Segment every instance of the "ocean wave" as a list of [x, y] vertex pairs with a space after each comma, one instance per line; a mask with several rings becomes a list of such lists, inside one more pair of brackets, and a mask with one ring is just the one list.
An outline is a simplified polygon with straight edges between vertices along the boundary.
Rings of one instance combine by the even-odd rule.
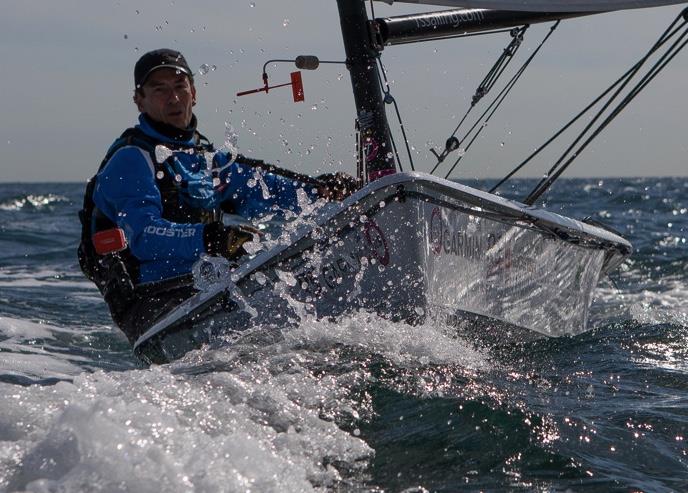
[[33, 210], [39, 211], [48, 208], [56, 203], [69, 202], [68, 198], [64, 196], [51, 194], [43, 195], [38, 195], [30, 194], [28, 195], [7, 199], [0, 203], [0, 210], [8, 211]]
[[[0, 489], [37, 491], [42, 490], [81, 491], [88, 489], [139, 491], [252, 491], [271, 492], [294, 491], [323, 491], [343, 481], [343, 475], [360, 470], [375, 453], [355, 432], [338, 423], [338, 417], [358, 418], [358, 404], [351, 396], [352, 384], [366, 377], [361, 368], [338, 369], [335, 374], [319, 375], [310, 368], [318, 353], [309, 353], [284, 341], [276, 345], [256, 349], [243, 359], [241, 349], [201, 350], [175, 364], [134, 371], [82, 374], [50, 387], [21, 387], [0, 383], [6, 399], [0, 423], [4, 440], [16, 444], [13, 455], [0, 455]], [[212, 372], [195, 370], [214, 361]]]
[[37, 272], [31, 272], [27, 270], [21, 271], [0, 268], [0, 286], [5, 287], [13, 287], [17, 288], [24, 287], [57, 287], [61, 289], [72, 289], [76, 288], [93, 291], [93, 284], [85, 278], [75, 277], [73, 273], [67, 273], [60, 271], [45, 270]]
[[572, 204], [574, 218], [608, 212], [610, 225], [624, 231], [637, 250], [632, 259], [595, 293], [589, 332], [579, 336], [485, 349], [455, 337], [451, 329], [433, 321], [416, 327], [360, 312], [334, 321], [303, 318], [297, 327], [261, 341], [258, 336], [194, 351], [170, 365], [145, 368], [133, 358], [128, 341], [112, 323], [96, 288], [81, 276], [73, 252], [80, 234], [76, 213], [83, 191], [82, 183], [57, 187], [12, 185], [0, 198], [5, 253], [0, 258], [0, 391], [4, 397], [0, 413], [0, 491], [283, 491], [411, 491], [506, 490], [686, 491], [684, 411], [688, 402], [688, 285], [684, 239], [686, 228], [685, 180], [627, 179], [578, 181], [589, 186], [582, 201], [579, 187], [563, 187], [548, 200], [556, 207]]

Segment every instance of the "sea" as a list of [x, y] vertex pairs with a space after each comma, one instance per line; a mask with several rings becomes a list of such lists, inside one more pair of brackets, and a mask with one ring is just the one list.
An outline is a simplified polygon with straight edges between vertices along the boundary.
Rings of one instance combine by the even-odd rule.
[[[133, 356], [128, 343], [112, 322], [96, 288], [81, 275], [75, 255], [80, 233], [78, 218], [84, 183], [0, 184], [0, 492], [406, 492], [688, 492], [688, 178], [644, 178], [561, 179], [544, 199], [546, 209], [578, 218], [591, 217], [617, 230], [634, 245], [634, 255], [595, 290], [589, 331], [576, 337], [482, 347], [478, 341], [452, 337], [447, 327], [429, 323], [412, 327], [360, 312], [334, 321], [305, 320], [273, 340], [197, 350], [170, 364], [147, 367]], [[505, 196], [522, 198], [535, 181], [522, 178], [504, 189]], [[477, 180], [465, 183], [485, 190], [493, 182]]]

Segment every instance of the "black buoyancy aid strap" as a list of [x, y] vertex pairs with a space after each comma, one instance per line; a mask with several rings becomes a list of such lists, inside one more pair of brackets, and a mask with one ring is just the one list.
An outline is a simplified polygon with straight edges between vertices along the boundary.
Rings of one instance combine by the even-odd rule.
[[136, 146], [147, 152], [150, 156], [156, 183], [161, 196], [163, 210], [162, 217], [173, 222], [204, 222], [206, 215], [200, 211], [194, 210], [180, 215], [180, 194], [182, 185], [175, 180], [174, 170], [167, 160], [159, 163], [156, 154], [156, 147], [163, 146], [171, 151], [192, 149], [196, 152], [213, 152], [214, 148], [211, 142], [197, 130], [194, 135], [194, 145], [178, 143], [163, 142], [147, 134], [137, 127], [133, 127], [124, 131], [120, 138], [112, 145], [105, 160], [101, 165], [101, 169], [118, 150], [126, 146]]
[[163, 142], [155, 138], [148, 135], [140, 129], [136, 127], [132, 127], [125, 130], [119, 138], [112, 144], [100, 166], [98, 172], [100, 172], [116, 152], [122, 148], [128, 146], [136, 146], [147, 152], [150, 156], [155, 170], [155, 172], [164, 171], [162, 164], [158, 162], [155, 149], [159, 146], [163, 146], [173, 151], [193, 147], [196, 152], [213, 152], [214, 148], [207, 138], [198, 132], [195, 133], [194, 140], [194, 146], [189, 146], [184, 144], [180, 144]]
[[[98, 286], [101, 291], [107, 280], [99, 261], [105, 257], [97, 254], [93, 242], [93, 236], [96, 232], [118, 227], [115, 223], [96, 208], [93, 197], [97, 182], [97, 177], [117, 151], [126, 146], [133, 145], [141, 148], [150, 154], [155, 163], [155, 142], [138, 129], [133, 127], [125, 130], [122, 134], [110, 147], [100, 164], [97, 173], [88, 182], [84, 193], [83, 206], [79, 212], [79, 216], [82, 228], [80, 244], [78, 250], [78, 255], [80, 266], [85, 275]], [[135, 283], [138, 277], [138, 262], [128, 249], [115, 255], [125, 263], [128, 274]]]
[[111, 150], [121, 139], [125, 142], [120, 147], [124, 145], [134, 145], [148, 151], [151, 156], [154, 163], [156, 163], [155, 150], [157, 146], [161, 145], [171, 150], [176, 150], [193, 148], [196, 152], [201, 151], [210, 152], [214, 151], [214, 145], [203, 135], [197, 130], [194, 135], [194, 144], [191, 146], [187, 144], [181, 143], [163, 142], [153, 137], [148, 135], [140, 129], [136, 127], [126, 129], [120, 138], [112, 145]]
[[[158, 163], [155, 150], [158, 145], [163, 145], [174, 150], [187, 148], [190, 146], [163, 143], [148, 135], [138, 128], [132, 127], [125, 130], [121, 135], [111, 146], [99, 166], [98, 171], [88, 182], [85, 190], [82, 210], [78, 211], [82, 228], [81, 241], [78, 251], [79, 262], [83, 272], [91, 280], [97, 284], [102, 284], [104, 274], [98, 260], [104, 258], [96, 253], [92, 240], [94, 234], [100, 231], [118, 227], [115, 223], [96, 208], [93, 197], [97, 182], [97, 176], [107, 164], [117, 151], [127, 146], [136, 146], [147, 152], [151, 158], [156, 176], [156, 183], [163, 199], [163, 216], [170, 220], [174, 219], [174, 212], [177, 207], [179, 186], [165, 169], [164, 163]], [[135, 283], [138, 279], [139, 269], [138, 261], [127, 248], [115, 255], [125, 263], [130, 276]], [[196, 151], [211, 152], [215, 149], [207, 138], [197, 131], [194, 138]], [[167, 179], [157, 179], [161, 170]]]
[[[140, 148], [149, 153], [155, 172], [164, 171], [162, 164], [157, 162], [155, 150], [158, 145], [163, 145], [174, 150], [187, 147], [182, 145], [164, 144], [135, 127], [132, 127], [125, 130], [122, 134], [110, 147], [104, 158], [100, 164], [97, 173], [89, 180], [85, 191], [82, 211], [80, 211], [80, 218], [82, 215], [82, 240], [92, 235], [91, 221], [95, 205], [93, 201], [93, 193], [95, 190], [97, 178], [97, 174], [100, 173], [117, 151], [127, 146], [135, 146]], [[212, 152], [214, 148], [207, 138], [198, 132], [196, 132], [195, 141], [197, 150], [208, 152]], [[110, 228], [116, 225], [110, 221]], [[89, 219], [88, 224], [84, 224], [85, 219]]]
[[101, 162], [95, 175], [88, 181], [84, 195], [83, 207], [79, 214], [82, 221], [82, 241], [88, 237], [89, 241], [92, 234], [92, 218], [95, 207], [93, 200], [93, 194], [95, 190], [98, 175], [116, 152], [129, 143], [129, 135], [135, 129], [131, 128], [125, 131], [110, 147], [104, 158]]
[[95, 176], [88, 181], [86, 186], [82, 208], [78, 214], [81, 224], [81, 240], [77, 251], [79, 263], [82, 271], [88, 279], [98, 284], [97, 277], [97, 260], [95, 256], [95, 249], [92, 243], [92, 226], [91, 222], [94, 206], [92, 198], [93, 192], [95, 188]]
[[149, 152], [154, 167], [155, 181], [161, 196], [163, 212], [162, 217], [173, 222], [184, 223], [205, 223], [221, 219], [221, 209], [210, 211], [198, 208], [191, 208], [183, 199], [184, 189], [186, 185], [184, 181], [177, 181], [176, 172], [170, 160], [171, 156], [162, 162], [157, 162], [156, 148], [160, 145], [172, 151], [193, 149], [194, 153], [214, 153], [214, 145], [197, 130], [194, 135], [193, 145], [173, 143], [161, 143], [137, 129], [133, 130], [138, 133], [132, 136], [132, 144], [140, 147]]
[[[134, 129], [127, 129], [110, 147], [104, 158], [101, 162], [97, 172], [87, 183], [84, 195], [82, 208], [78, 213], [82, 228], [81, 231], [81, 240], [78, 249], [78, 257], [81, 269], [87, 277], [101, 288], [101, 269], [98, 262], [99, 257], [92, 242], [92, 238], [94, 233], [94, 225], [98, 229], [104, 229], [116, 227], [116, 224], [111, 221], [96, 209], [93, 197], [97, 181], [97, 176], [114, 154], [118, 150], [126, 144], [128, 139], [128, 135]], [[99, 218], [94, 222], [94, 214]]]

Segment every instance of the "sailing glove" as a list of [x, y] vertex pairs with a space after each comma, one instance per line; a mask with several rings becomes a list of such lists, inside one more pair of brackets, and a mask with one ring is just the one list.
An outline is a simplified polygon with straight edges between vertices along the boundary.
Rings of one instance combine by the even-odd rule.
[[339, 172], [319, 175], [317, 179], [320, 184], [318, 188], [319, 194], [323, 198], [331, 200], [342, 200], [347, 197], [360, 188], [360, 184], [359, 180], [345, 173]]
[[259, 233], [258, 230], [249, 226], [225, 226], [221, 221], [217, 221], [204, 225], [203, 238], [206, 252], [211, 255], [219, 255], [231, 260], [235, 259], [247, 253], [243, 247], [244, 243], [253, 239], [254, 235]]

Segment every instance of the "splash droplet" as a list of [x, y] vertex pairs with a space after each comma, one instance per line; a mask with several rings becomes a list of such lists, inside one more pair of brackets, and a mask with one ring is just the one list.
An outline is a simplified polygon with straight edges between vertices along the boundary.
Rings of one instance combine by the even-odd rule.
[[232, 124], [226, 121], [225, 122], [225, 131], [224, 150], [226, 150], [229, 155], [229, 160], [226, 166], [232, 165], [236, 159], [238, 154], [238, 136]]
[[204, 64], [203, 64], [199, 67], [198, 71], [200, 75], [205, 75], [208, 73], [216, 70], [216, 65]]
[[173, 155], [173, 151], [167, 147], [163, 145], [158, 145], [155, 149], [155, 155], [157, 163], [162, 163], [166, 160]]

